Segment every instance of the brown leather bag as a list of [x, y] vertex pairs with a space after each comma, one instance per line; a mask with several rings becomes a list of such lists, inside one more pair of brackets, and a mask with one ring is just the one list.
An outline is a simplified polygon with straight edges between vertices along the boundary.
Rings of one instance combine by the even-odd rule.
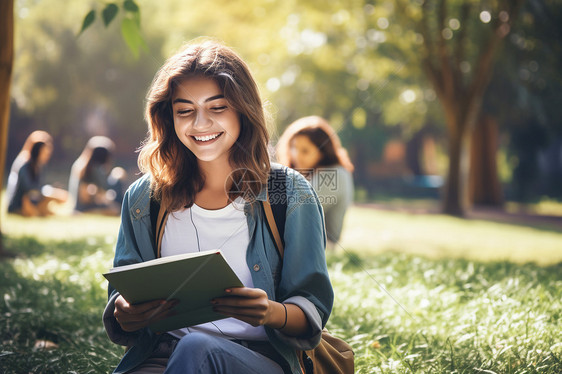
[[306, 374], [349, 374], [354, 373], [354, 353], [350, 345], [342, 340], [330, 334], [325, 328], [322, 332], [322, 337], [319, 345], [315, 349], [304, 351], [297, 351], [301, 367]]
[[[323, 329], [321, 340], [318, 346], [311, 350], [301, 351], [297, 351], [297, 355], [302, 369], [305, 374], [354, 374], [354, 353], [350, 345], [344, 341], [330, 334], [327, 329]], [[284, 250], [283, 245], [275, 220], [271, 206], [268, 199], [262, 203], [266, 217], [268, 225], [274, 238], [279, 255], [283, 260]]]

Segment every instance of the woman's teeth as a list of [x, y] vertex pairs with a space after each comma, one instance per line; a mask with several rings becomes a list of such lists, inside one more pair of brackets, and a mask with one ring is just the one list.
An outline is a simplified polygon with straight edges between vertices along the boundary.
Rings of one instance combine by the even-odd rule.
[[217, 134], [202, 136], [194, 136], [195, 139], [199, 141], [208, 141], [214, 139], [220, 135], [222, 133], [217, 133]]

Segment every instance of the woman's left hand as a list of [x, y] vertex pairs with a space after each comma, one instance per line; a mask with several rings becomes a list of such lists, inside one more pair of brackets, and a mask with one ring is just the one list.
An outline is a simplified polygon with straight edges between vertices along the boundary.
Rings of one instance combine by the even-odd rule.
[[[215, 312], [243, 321], [253, 326], [267, 325], [273, 328], [278, 328], [283, 324], [284, 318], [284, 311], [282, 305], [268, 299], [267, 293], [263, 290], [258, 288], [239, 287], [226, 290], [227, 296], [216, 298], [211, 301]], [[278, 309], [275, 304], [279, 304], [279, 306], [283, 311], [283, 315], [279, 323]]]

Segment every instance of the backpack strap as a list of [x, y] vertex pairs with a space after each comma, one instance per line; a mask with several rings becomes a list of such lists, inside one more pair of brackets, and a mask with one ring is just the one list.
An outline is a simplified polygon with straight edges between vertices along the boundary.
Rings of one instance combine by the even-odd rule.
[[154, 235], [154, 244], [155, 258], [161, 257], [161, 247], [165, 224], [168, 217], [168, 213], [159, 202], [151, 194], [150, 203], [150, 215], [151, 225], [152, 231]]
[[161, 251], [162, 239], [164, 232], [165, 225], [168, 217], [168, 211], [161, 206], [159, 210], [158, 217], [157, 219], [158, 225], [156, 233], [156, 246], [157, 254], [156, 258], [160, 258], [161, 256]]
[[266, 218], [268, 226], [268, 228], [274, 239], [276, 248], [282, 260], [284, 256], [284, 247], [278, 228], [272, 209], [271, 205], [269, 201], [269, 193], [268, 195], [268, 199], [262, 202], [262, 204]]
[[286, 192], [286, 168], [271, 168], [268, 180], [267, 193], [267, 200], [261, 203], [265, 215], [268, 229], [274, 240], [276, 248], [279, 254], [281, 259], [283, 259], [284, 253], [284, 236], [286, 217], [286, 211], [288, 206]]
[[158, 215], [160, 208], [160, 202], [154, 198], [151, 193], [150, 200], [150, 220], [153, 238], [154, 251], [155, 259], [157, 256], [158, 252], [156, 244], [156, 239], [157, 237], [156, 232], [158, 224], [157, 221]]

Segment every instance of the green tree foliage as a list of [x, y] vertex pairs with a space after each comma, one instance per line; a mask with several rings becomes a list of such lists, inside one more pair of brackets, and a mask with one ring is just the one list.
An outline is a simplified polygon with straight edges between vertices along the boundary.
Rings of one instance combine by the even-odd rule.
[[[126, 0], [122, 2], [123, 16], [121, 19], [121, 33], [124, 40], [133, 54], [138, 58], [141, 49], [147, 52], [147, 46], [141, 34], [140, 25], [140, 9], [134, 0]], [[104, 26], [108, 27], [113, 20], [115, 19], [119, 12], [120, 8], [116, 3], [106, 3], [104, 7], [101, 11], [101, 15]], [[84, 18], [81, 29], [79, 34], [81, 34], [95, 22], [97, 11], [95, 8], [88, 12]]]
[[[118, 158], [130, 157], [147, 131], [143, 121], [143, 97], [154, 73], [160, 63], [159, 58], [135, 59], [122, 39], [118, 37], [119, 24], [109, 24], [107, 33], [101, 30], [102, 23], [93, 23], [91, 29], [76, 38], [77, 21], [85, 12], [84, 3], [70, 3], [65, 6], [65, 11], [50, 1], [30, 4], [22, 2], [17, 9], [19, 16], [16, 34], [17, 61], [14, 72], [14, 87], [12, 95], [18, 109], [34, 119], [24, 128], [12, 128], [14, 153], [22, 145], [23, 140], [32, 129], [42, 128], [52, 133], [56, 140], [59, 156], [67, 166], [76, 158], [89, 137], [93, 135], [109, 135], [118, 142]], [[155, 37], [151, 42], [159, 43]]]
[[[463, 113], [463, 108], [450, 102], [463, 103], [477, 76], [484, 87], [491, 75], [480, 66], [492, 64], [494, 52], [483, 59], [483, 52], [496, 51], [499, 44], [489, 45], [490, 37], [510, 26], [513, 17], [505, 15], [504, 2], [467, 0], [430, 1], [384, 0], [283, 1], [247, 0], [243, 2], [179, 0], [137, 3], [131, 0], [93, 3], [20, 0], [16, 5], [17, 23], [17, 57], [13, 95], [18, 112], [24, 112], [37, 120], [27, 129], [42, 127], [54, 133], [68, 158], [75, 158], [88, 136], [101, 133], [112, 136], [121, 144], [120, 151], [134, 163], [133, 151], [145, 134], [147, 126], [142, 123], [143, 98], [153, 75], [164, 59], [184, 42], [202, 35], [215, 37], [236, 48], [249, 63], [267, 100], [279, 134], [292, 120], [302, 116], [316, 114], [328, 118], [350, 150], [357, 166], [357, 177], [363, 180], [370, 163], [380, 157], [382, 145], [389, 136], [407, 138], [429, 124], [441, 125], [442, 129], [450, 129], [452, 113]], [[532, 38], [539, 40], [544, 31], [537, 29]], [[447, 77], [454, 84], [442, 85], [438, 81]], [[530, 0], [551, 6], [554, 1]], [[557, 65], [552, 61], [545, 61], [545, 66]], [[479, 108], [479, 97], [471, 108]]]

